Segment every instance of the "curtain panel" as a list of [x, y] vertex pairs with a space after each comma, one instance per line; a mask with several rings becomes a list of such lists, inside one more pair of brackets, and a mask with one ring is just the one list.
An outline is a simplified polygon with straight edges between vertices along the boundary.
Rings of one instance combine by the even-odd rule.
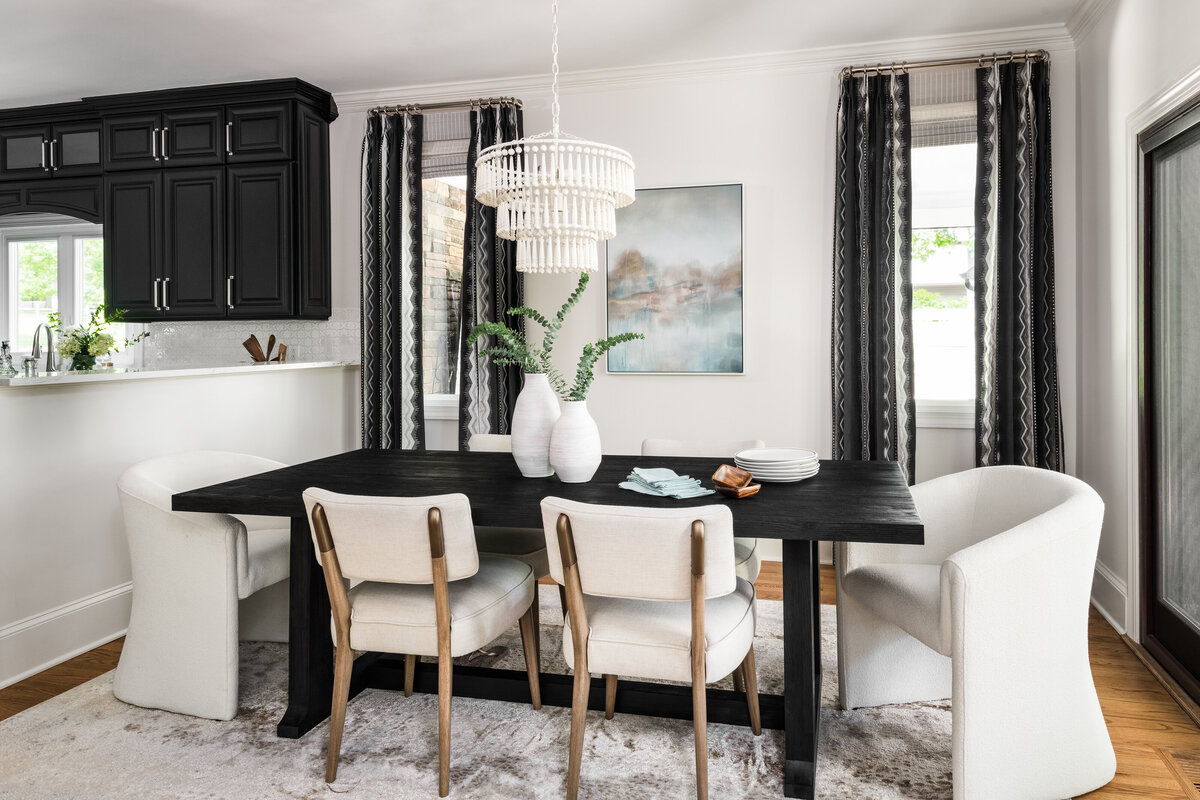
[[476, 201], [476, 161], [481, 150], [497, 143], [516, 140], [523, 136], [522, 111], [513, 104], [472, 109], [470, 117], [471, 136], [467, 162], [467, 196], [459, 339], [462, 344], [459, 377], [459, 449], [466, 449], [470, 435], [478, 433], [509, 434], [515, 400], [523, 382], [519, 367], [495, 365], [488, 359], [479, 359], [480, 351], [495, 344], [494, 337], [481, 337], [471, 348], [465, 344], [470, 332], [480, 322], [498, 322], [511, 326], [523, 324], [505, 313], [506, 308], [523, 305], [523, 276], [515, 270], [515, 242], [497, 238], [495, 231], [496, 210]]
[[977, 465], [1014, 464], [1063, 470], [1054, 308], [1054, 258], [1051, 189], [1051, 139], [1048, 64], [1041, 62], [995, 64], [976, 70], [978, 117], [978, 166], [976, 198], [975, 281], [977, 368], [976, 456]]
[[422, 117], [418, 114], [369, 116], [362, 146], [361, 244], [362, 388], [362, 444], [363, 448], [424, 449], [424, 418], [421, 357], [423, 268], [422, 245]]
[[842, 82], [837, 121], [833, 276], [832, 353], [833, 387], [833, 458], [898, 461], [911, 484], [915, 471], [915, 404], [913, 394], [913, 349], [912, 345], [910, 112], [907, 74], [888, 74], [865, 77], [847, 76]]

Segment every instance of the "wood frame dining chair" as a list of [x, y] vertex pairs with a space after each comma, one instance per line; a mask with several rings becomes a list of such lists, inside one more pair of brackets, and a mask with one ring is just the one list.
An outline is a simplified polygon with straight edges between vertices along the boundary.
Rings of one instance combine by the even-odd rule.
[[702, 800], [708, 797], [706, 685], [736, 672], [744, 682], [749, 720], [755, 736], [762, 733], [754, 658], [755, 603], [754, 586], [735, 574], [732, 515], [726, 506], [661, 509], [592, 505], [549, 497], [541, 503], [552, 576], [565, 587], [569, 612], [563, 635], [564, 657], [574, 673], [567, 787], [568, 800], [578, 798], [585, 724], [593, 670], [605, 677], [605, 717], [612, 720], [616, 703], [618, 674], [654, 680], [690, 681], [692, 687], [697, 797]]
[[[405, 695], [411, 694], [417, 656], [438, 657], [438, 725], [439, 797], [448, 795], [453, 659], [487, 645], [519, 621], [533, 709], [541, 708], [537, 638], [534, 634], [536, 586], [531, 567], [515, 559], [478, 557], [468, 498], [461, 494], [409, 498], [344, 495], [310, 487], [303, 493], [316, 552], [323, 569], [332, 609], [332, 626], [336, 645], [333, 693], [325, 779], [331, 783], [337, 775], [355, 649], [405, 654]], [[348, 591], [346, 580], [356, 582]]]

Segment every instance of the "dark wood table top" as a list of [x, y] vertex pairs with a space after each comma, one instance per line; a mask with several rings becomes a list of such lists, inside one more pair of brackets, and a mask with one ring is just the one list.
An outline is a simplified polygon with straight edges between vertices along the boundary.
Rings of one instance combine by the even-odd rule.
[[548, 495], [590, 503], [660, 508], [720, 504], [731, 507], [737, 535], [779, 539], [887, 542], [901, 544], [923, 544], [923, 524], [901, 472], [896, 462], [822, 461], [818, 476], [793, 484], [764, 483], [758, 495], [736, 501], [717, 494], [686, 500], [660, 498], [618, 488], [633, 467], [669, 467], [711, 486], [711, 475], [722, 461], [732, 464], [732, 458], [676, 458], [606, 455], [590, 483], [566, 484], [555, 478], [522, 478], [510, 454], [443, 451], [357, 450], [178, 494], [173, 497], [174, 510], [304, 518], [303, 491], [312, 486], [342, 493], [381, 496], [417, 496], [461, 492], [470, 498], [475, 524], [541, 528], [540, 500]]

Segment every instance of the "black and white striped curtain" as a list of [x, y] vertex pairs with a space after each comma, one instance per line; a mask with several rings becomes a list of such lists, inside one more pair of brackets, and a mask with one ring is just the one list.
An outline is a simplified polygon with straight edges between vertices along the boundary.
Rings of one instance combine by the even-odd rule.
[[369, 117], [362, 149], [361, 248], [362, 353], [362, 444], [363, 448], [402, 449], [424, 449], [421, 348], [422, 338], [422, 291], [423, 287], [421, 166], [422, 160], [422, 117], [414, 114], [389, 114]]
[[459, 384], [459, 449], [466, 449], [469, 436], [478, 433], [509, 434], [515, 399], [521, 387], [522, 376], [518, 367], [496, 365], [489, 359], [482, 360], [477, 356], [481, 350], [493, 344], [492, 337], [483, 337], [471, 347], [466, 346], [466, 338], [475, 325], [484, 322], [500, 322], [514, 327], [522, 322], [505, 314], [506, 308], [523, 305], [523, 277], [515, 268], [515, 242], [497, 238], [495, 231], [495, 210], [475, 200], [476, 171], [475, 162], [481, 150], [499, 142], [516, 140], [523, 136], [522, 112], [516, 105], [500, 105], [471, 110], [471, 139], [468, 156], [467, 197], [459, 340], [462, 344]]
[[978, 116], [978, 180], [976, 197], [975, 280], [977, 359], [976, 459], [978, 465], [1015, 464], [1062, 470], [1062, 439], [1057, 372], [1054, 306], [1054, 258], [1051, 189], [1051, 141], [1048, 63], [1025, 62], [981, 67], [976, 71]]
[[833, 282], [833, 457], [839, 460], [898, 460], [910, 483], [915, 473], [915, 406], [913, 394], [912, 345], [910, 117], [907, 74], [886, 74], [867, 77], [847, 76], [842, 81], [837, 122]]

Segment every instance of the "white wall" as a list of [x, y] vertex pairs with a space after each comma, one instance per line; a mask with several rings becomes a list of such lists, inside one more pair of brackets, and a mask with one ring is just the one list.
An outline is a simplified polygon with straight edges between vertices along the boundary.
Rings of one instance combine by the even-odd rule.
[[1192, 0], [1114, 0], [1079, 44], [1079, 210], [1082, 272], [1080, 333], [1078, 341], [1082, 391], [1079, 475], [1098, 490], [1107, 504], [1095, 596], [1108, 615], [1137, 636], [1136, 600], [1136, 445], [1129, 435], [1135, 431], [1135, 350], [1132, 280], [1137, 268], [1132, 254], [1131, 201], [1135, 192], [1127, 168], [1135, 143], [1128, 138], [1128, 126], [1144, 107], [1200, 65], [1195, 33], [1200, 27], [1200, 5]]
[[0, 419], [5, 420], [0, 458], [0, 537], [5, 551], [0, 563], [0, 687], [122, 634], [128, 623], [131, 572], [116, 490], [117, 477], [130, 465], [153, 456], [198, 448], [246, 452], [293, 463], [341, 452], [357, 446], [357, 369], [341, 367], [195, 377], [166, 378], [47, 387], [0, 388]]

